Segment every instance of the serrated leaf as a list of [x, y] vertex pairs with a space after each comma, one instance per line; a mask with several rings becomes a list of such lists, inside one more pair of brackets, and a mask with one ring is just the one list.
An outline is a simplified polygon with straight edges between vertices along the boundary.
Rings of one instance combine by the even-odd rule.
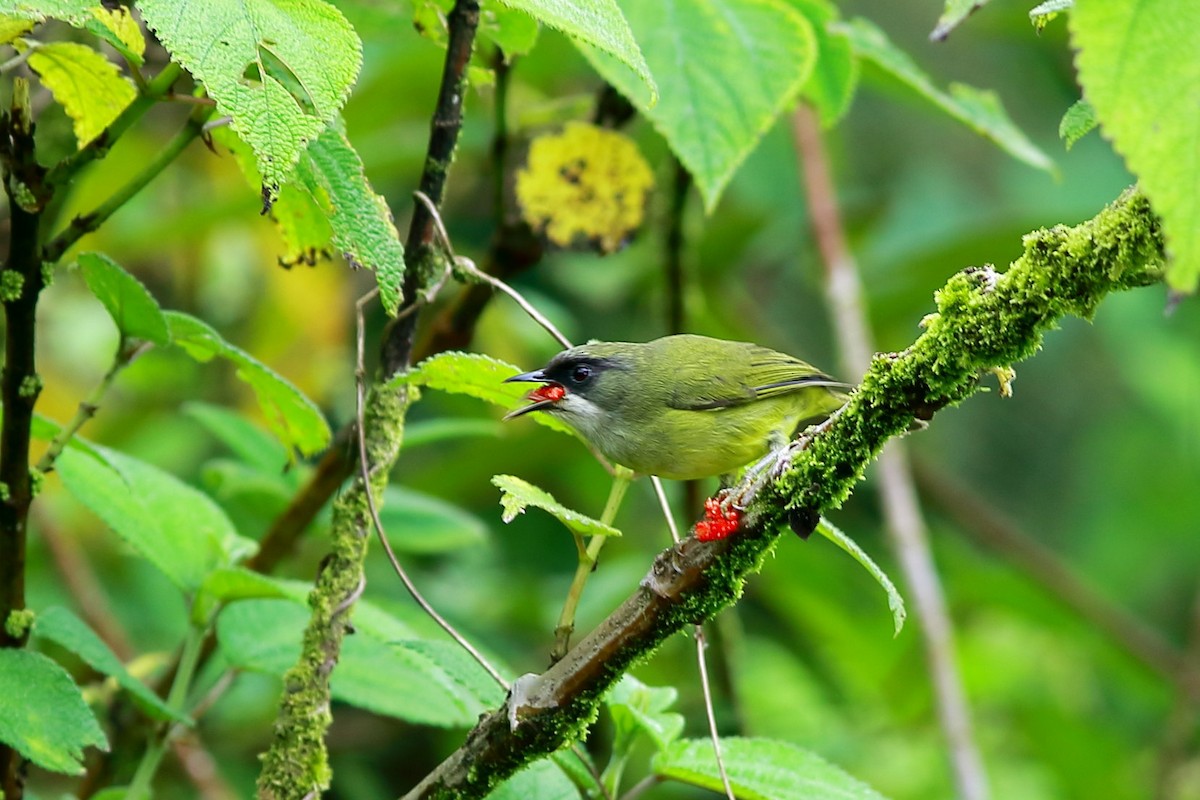
[[206, 362], [217, 356], [225, 359], [237, 366], [237, 375], [252, 387], [269, 427], [284, 444], [307, 456], [321, 451], [328, 445], [332, 435], [328, 423], [315, 404], [287, 380], [241, 349], [227, 342], [208, 324], [192, 316], [175, 311], [167, 311], [166, 315], [173, 342], [199, 362]]
[[606, 54], [627, 68], [640, 84], [639, 95], [644, 95], [649, 105], [656, 103], [662, 90], [656, 84], [653, 69], [649, 66], [626, 14], [622, 13], [623, 7], [614, 0], [500, 0], [506, 5], [526, 12], [542, 23], [567, 35], [575, 42]]
[[344, 103], [361, 66], [361, 44], [352, 27], [337, 9], [321, 0], [139, 0], [142, 17], [174, 58], [200, 82], [215, 102], [219, 114], [230, 116], [234, 130], [254, 149], [260, 174], [271, 193], [286, 180], [308, 142], [320, 135]]
[[389, 485], [386, 489], [380, 515], [390, 543], [398, 551], [420, 554], [432, 554], [448, 552], [480, 544], [487, 539], [487, 527], [482, 521], [458, 507], [439, 498], [399, 486]]
[[621, 5], [659, 86], [661, 97], [657, 104], [630, 72], [611, 58], [585, 47], [584, 53], [600, 74], [644, 113], [695, 179], [707, 210], [711, 212], [729, 180], [774, 121], [809, 79], [817, 54], [815, 34], [805, 17], [780, 0], [622, 0]]
[[[333, 698], [380, 713], [419, 723], [447, 727], [469, 727], [480, 714], [502, 700], [502, 690], [476, 677], [464, 678], [464, 670], [471, 670], [461, 661], [458, 647], [441, 642], [423, 642], [413, 647], [372, 626], [360, 606], [355, 613], [357, 635], [346, 639], [331, 685]], [[299, 654], [301, 638], [308, 614], [303, 604], [283, 600], [249, 600], [228, 605], [218, 617], [218, 638], [223, 654], [238, 667], [280, 676], [294, 663]]]
[[33, 20], [12, 16], [5, 14], [0, 14], [0, 44], [7, 44], [31, 30], [35, 23]]
[[68, 491], [102, 520], [138, 553], [156, 566], [184, 591], [194, 591], [212, 569], [229, 565], [253, 552], [257, 544], [238, 535], [222, 510], [206, 495], [165, 472], [124, 454], [96, 446], [95, 450], [103, 454], [104, 461], [72, 449], [64, 450], [55, 465]]
[[182, 412], [198, 422], [240, 459], [247, 464], [267, 472], [281, 473], [288, 464], [288, 455], [277, 439], [237, 412], [223, 407], [197, 401], [189, 401], [180, 408]]
[[1193, 292], [1200, 281], [1200, 160], [1195, 155], [1200, 139], [1200, 105], [1196, 101], [1196, 87], [1200, 85], [1200, 53], [1195, 32], [1200, 29], [1200, 4], [1190, 0], [1131, 0], [1119, 3], [1087, 2], [1074, 7], [1068, 24], [1076, 51], [1076, 65], [1085, 98], [1093, 105], [1103, 132], [1126, 161], [1164, 226], [1168, 252], [1167, 283], [1178, 292]]
[[817, 58], [810, 77], [801, 90], [802, 95], [817, 111], [822, 126], [828, 128], [833, 126], [848, 110], [858, 84], [859, 64], [848, 41], [844, 37], [831, 34], [827, 27], [838, 19], [837, 10], [828, 0], [786, 0], [789, 4], [805, 16], [813, 28], [817, 50]]
[[[319, 260], [332, 258], [333, 232], [326, 212], [306, 189], [295, 182], [283, 184], [268, 210], [268, 217], [276, 226], [284, 245], [284, 252], [277, 258], [280, 264], [288, 267], [300, 264], [315, 265]], [[215, 144], [227, 148], [255, 193], [260, 192], [263, 180], [257, 166], [253, 150], [227, 125], [212, 129], [210, 136]]]
[[1030, 141], [1011, 121], [994, 93], [959, 84], [952, 85], [949, 93], [943, 92], [934, 85], [928, 75], [875, 24], [863, 18], [857, 18], [844, 23], [837, 23], [831, 28], [847, 38], [858, 55], [872, 62], [954, 119], [964, 124], [1020, 161], [1053, 174], [1056, 169], [1053, 161]]
[[92, 252], [79, 255], [78, 262], [81, 273], [90, 291], [107, 309], [123, 338], [141, 339], [163, 347], [170, 343], [170, 335], [165, 318], [157, 302], [143, 284], [105, 254]]
[[140, 29], [127, 7], [109, 8], [97, 0], [18, 0], [15, 4], [11, 2], [5, 3], [0, 13], [15, 19], [22, 19], [34, 23], [52, 19], [62, 20], [75, 27], [83, 29], [105, 40], [133, 64], [141, 65], [145, 44]]
[[145, 39], [137, 22], [133, 17], [130, 9], [124, 6], [109, 7], [101, 5], [91, 8], [92, 19], [85, 24], [86, 28], [107, 41], [134, 65], [142, 65], [145, 48]]
[[944, 41], [950, 33], [970, 15], [987, 4], [988, 0], [945, 0], [944, 10], [930, 36], [932, 41]]
[[519, 478], [509, 475], [497, 475], [492, 477], [492, 483], [501, 490], [502, 519], [508, 523], [530, 506], [542, 509], [556, 518], [575, 534], [586, 537], [595, 536], [621, 536], [620, 530], [561, 505], [550, 493]]
[[1063, 139], [1068, 150], [1081, 138], [1097, 126], [1098, 122], [1094, 108], [1086, 100], [1080, 99], [1071, 105], [1062, 117], [1059, 127], [1059, 136]]
[[381, 300], [386, 311], [394, 315], [401, 301], [404, 264], [404, 250], [386, 201], [372, 189], [364, 174], [361, 160], [343, 133], [331, 125], [311, 142], [301, 157], [296, 172], [299, 182], [326, 214], [332, 231], [333, 242], [352, 266], [367, 268], [375, 272]]
[[25, 650], [3, 649], [0, 653], [0, 740], [37, 765], [51, 771], [73, 775], [83, 774], [82, 756], [85, 747], [93, 746], [107, 751], [108, 743], [93, 713], [84, 700], [78, 687], [62, 667], [44, 655]]
[[903, 599], [895, 586], [883, 570], [849, 537], [825, 518], [821, 518], [815, 530], [855, 559], [876, 581], [885, 591], [893, 619], [894, 635], [898, 635], [904, 624], [907, 614]]
[[639, 731], [646, 733], [653, 741], [657, 750], [663, 750], [683, 732], [685, 721], [681, 714], [668, 710], [677, 700], [678, 692], [673, 686], [651, 687], [627, 674], [604, 697], [618, 735], [628, 737]]
[[53, 642], [78, 656], [95, 670], [114, 679], [120, 686], [128, 691], [157, 719], [189, 722], [188, 717], [172, 709], [142, 682], [129, 673], [122, 662], [87, 624], [65, 608], [52, 607], [38, 613], [32, 631], [35, 637]]
[[1030, 10], [1029, 16], [1036, 30], [1040, 33], [1046, 25], [1060, 14], [1071, 9], [1074, 4], [1074, 0], [1046, 0]]
[[[485, 355], [459, 352], [446, 352], [428, 358], [396, 380], [458, 394], [465, 394], [511, 411], [524, 405], [528, 387], [517, 383], [504, 383], [505, 379], [522, 372], [518, 367]], [[575, 436], [575, 431], [546, 413], [526, 415], [543, 426]]]
[[101, 54], [88, 46], [69, 42], [56, 42], [36, 45], [27, 62], [72, 120], [75, 136], [81, 148], [97, 136], [135, 99], [137, 92], [132, 83], [121, 75], [116, 67]]
[[[787, 742], [765, 739], [732, 737], [720, 739], [723, 759], [730, 782], [737, 797], [770, 800], [884, 800], [883, 796], [869, 786], [811, 752]], [[720, 792], [724, 791], [714, 755], [712, 742], [708, 739], [677, 740], [668, 750], [656, 754], [652, 762], [653, 772], [663, 778], [676, 780]]]

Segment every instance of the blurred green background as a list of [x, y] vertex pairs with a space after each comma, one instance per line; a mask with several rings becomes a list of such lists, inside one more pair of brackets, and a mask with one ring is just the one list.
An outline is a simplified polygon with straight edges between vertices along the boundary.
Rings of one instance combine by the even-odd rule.
[[[1106, 299], [1092, 324], [1069, 319], [1018, 372], [1011, 400], [985, 393], [943, 413], [905, 445], [932, 485], [964, 487], [1057, 558], [1108, 607], [1126, 610], [1145, 631], [1181, 652], [1200, 649], [1196, 612], [1200, 550], [1200, 318], [1191, 299], [1166, 316], [1165, 290], [1156, 287]], [[849, 116], [826, 134], [845, 220], [865, 286], [879, 349], [900, 349], [914, 339], [935, 289], [964, 266], [1011, 261], [1030, 229], [1088, 219], [1132, 181], [1118, 158], [1095, 132], [1066, 152], [1056, 137], [1059, 117], [1078, 96], [1062, 21], [1036, 35], [1022, 5], [995, 0], [941, 44], [927, 41], [940, 6], [861, 1], [844, 3], [843, 16], [870, 16], [943, 86], [955, 80], [997, 90], [1015, 121], [1059, 163], [1059, 180], [1019, 163], [882, 76], [866, 70]], [[1063, 600], [1062, 581], [1040, 579], [931, 501], [925, 507], [958, 638], [958, 655], [995, 798], [1089, 798], [1200, 797], [1200, 763], [1194, 752], [1197, 699]], [[815, 750], [894, 799], [952, 797], [945, 745], [937, 724], [916, 618], [894, 639], [884, 597], [866, 573], [824, 540], [788, 538], [710, 633], [722, 730], [785, 739]], [[306, 391], [339, 427], [353, 414], [353, 302], [372, 282], [339, 261], [285, 270], [274, 265], [280, 242], [232, 159], [197, 145], [81, 248], [110, 252], [150, 287], [163, 306], [196, 313]], [[607, 476], [578, 443], [522, 420], [479, 436], [414, 447], [403, 453], [394, 482], [444, 498], [473, 515], [486, 534], [447, 554], [405, 556], [420, 585], [439, 609], [519, 673], [543, 669], [576, 551], [569, 537], [550, 517], [533, 511], [504, 526], [490, 476], [509, 472], [541, 485], [568, 505], [598, 516], [608, 490]], [[684, 220], [687, 329], [790, 351], [851, 381], [838, 362], [787, 118], [770, 130], [709, 217], [692, 195]], [[405, 8], [384, 2], [341, 4], [365, 41], [364, 69], [344, 114], [349, 136], [405, 231], [426, 142], [443, 51], [414, 32]], [[572, 338], [645, 340], [665, 333], [664, 231], [673, 169], [663, 142], [643, 121], [629, 127], [659, 176], [647, 225], [626, 249], [610, 257], [556, 251], [513, 282]], [[199, 366], [177, 354], [151, 351], [128, 370], [85, 436], [124, 449], [204, 486], [211, 460], [227, 455], [179, 406], [196, 399], [256, 412], [251, 394], [225, 365]], [[39, 529], [69, 540], [97, 569], [107, 598], [139, 650], [173, 647], [185, 624], [185, 610], [165, 578], [135, 558], [52, 482], [34, 511], [29, 605], [67, 602]], [[335, 798], [390, 798], [414, 783], [461, 741], [463, 732], [424, 729], [338, 705], [331, 740]], [[42, 413], [64, 420], [105, 370], [117, 337], [102, 307], [73, 273], [60, 276], [41, 306]], [[457, 251], [482, 261], [495, 224], [489, 151], [494, 93], [484, 86], [466, 97], [466, 122], [443, 213]], [[279, 681], [243, 674], [203, 722], [202, 735], [236, 794], [249, 797], [275, 709]], [[522, 126], [572, 97], [588, 108], [600, 82], [565, 38], [543, 29], [537, 48], [512, 73], [513, 167], [534, 128]], [[668, 536], [647, 482], [637, 483], [616, 522], [628, 535], [610, 544], [583, 600], [579, 629], [587, 630], [633, 590]], [[495, 299], [482, 317], [471, 348], [531, 369], [557, 350], [553, 342], [504, 297]], [[646, 683], [678, 685], [690, 735], [705, 735], [692, 643], [681, 635], [635, 672]], [[80, 188], [75, 203], [87, 208], [171, 132], [162, 114], [128, 137]], [[834, 518], [906, 589], [885, 539], [870, 479]], [[411, 421], [500, 417], [477, 401], [426, 391]], [[402, 606], [408, 599], [376, 550], [370, 558], [368, 598]], [[283, 569], [288, 576], [311, 580], [324, 549], [322, 522]], [[247, 536], [260, 536], [273, 515], [271, 503], [244, 503], [231, 511]], [[43, 135], [68, 124], [48, 111]]]

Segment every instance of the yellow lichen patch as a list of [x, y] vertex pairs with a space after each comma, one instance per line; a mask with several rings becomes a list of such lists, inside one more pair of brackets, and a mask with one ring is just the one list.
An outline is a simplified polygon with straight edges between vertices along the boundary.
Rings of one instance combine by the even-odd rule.
[[653, 186], [653, 173], [632, 140], [620, 133], [580, 122], [571, 122], [559, 133], [539, 137], [531, 143], [526, 166], [516, 174], [516, 195], [525, 221], [555, 244], [566, 247], [582, 239], [594, 244], [603, 252], [611, 252], [619, 248], [642, 223], [648, 192]]

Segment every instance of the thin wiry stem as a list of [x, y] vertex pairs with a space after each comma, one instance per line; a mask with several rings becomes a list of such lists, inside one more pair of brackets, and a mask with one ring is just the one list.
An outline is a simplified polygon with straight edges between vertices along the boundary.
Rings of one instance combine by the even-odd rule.
[[[497, 669], [424, 598], [396, 556], [387, 537], [372, 493], [367, 491], [365, 497], [376, 534], [395, 572], [412, 598], [431, 619], [436, 623], [486, 671], [499, 686], [507, 691], [510, 685], [501, 675]], [[356, 426], [359, 456], [359, 469], [364, 485], [369, 485], [369, 467], [365, 435], [364, 412], [366, 391], [364, 358], [365, 340], [364, 306], [378, 295], [378, 289], [373, 289], [356, 302]]]

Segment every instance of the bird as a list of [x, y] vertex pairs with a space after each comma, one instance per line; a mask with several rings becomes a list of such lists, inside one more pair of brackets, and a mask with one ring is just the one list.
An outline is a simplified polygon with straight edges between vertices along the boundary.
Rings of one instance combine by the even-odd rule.
[[534, 412], [550, 414], [567, 424], [607, 459], [639, 474], [681, 480], [734, 475], [742, 467], [782, 449], [800, 429], [826, 419], [846, 402], [853, 386], [838, 381], [798, 358], [752, 343], [678, 333], [642, 343], [594, 341], [559, 352], [543, 368], [511, 376], [504, 381], [543, 384], [525, 395], [530, 403], [507, 414], [506, 421]]

